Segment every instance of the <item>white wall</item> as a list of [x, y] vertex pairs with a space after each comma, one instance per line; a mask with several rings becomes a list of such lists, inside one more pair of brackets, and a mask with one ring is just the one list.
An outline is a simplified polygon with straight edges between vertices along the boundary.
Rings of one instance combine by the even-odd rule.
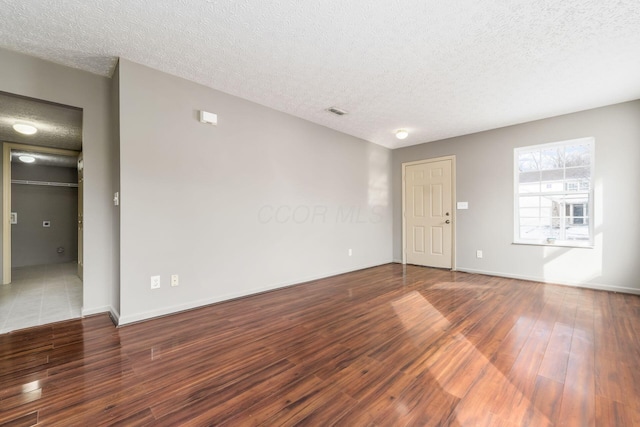
[[[119, 70], [120, 99], [121, 259], [121, 324], [127, 323], [230, 298], [339, 273], [390, 262], [392, 242], [390, 184], [391, 152], [384, 148], [291, 116], [122, 59]], [[201, 109], [218, 113], [218, 127], [198, 123], [197, 111]], [[151, 275], [161, 275], [161, 289], [150, 290]], [[180, 287], [169, 287], [170, 274], [180, 274]]]
[[[457, 201], [469, 201], [469, 210], [457, 210], [457, 268], [461, 270], [551, 282], [640, 293], [640, 244], [640, 222], [637, 215], [640, 210], [640, 166], [640, 101], [625, 103], [406, 148], [393, 150], [394, 238], [393, 248], [395, 260], [402, 260], [401, 183], [401, 164], [405, 162], [454, 154], [457, 161]], [[513, 245], [513, 148], [571, 139], [595, 136], [595, 245], [594, 249]], [[483, 259], [477, 259], [475, 255], [477, 249], [483, 250]]]
[[83, 147], [85, 167], [84, 214], [84, 252], [83, 315], [111, 310], [112, 297], [117, 286], [116, 266], [117, 260], [112, 257], [114, 234], [112, 223], [116, 211], [111, 203], [114, 174], [113, 164], [115, 160], [109, 125], [109, 91], [111, 83], [109, 79], [6, 50], [0, 49], [0, 91], [36, 98], [82, 108], [83, 112]]

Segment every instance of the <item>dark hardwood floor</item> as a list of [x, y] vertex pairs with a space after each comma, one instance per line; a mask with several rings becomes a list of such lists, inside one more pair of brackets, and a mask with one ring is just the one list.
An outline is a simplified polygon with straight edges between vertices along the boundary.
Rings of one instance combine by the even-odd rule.
[[389, 264], [115, 329], [106, 314], [0, 335], [0, 425], [18, 426], [152, 425], [157, 426], [203, 425], [424, 426], [640, 426], [640, 297], [394, 264]]

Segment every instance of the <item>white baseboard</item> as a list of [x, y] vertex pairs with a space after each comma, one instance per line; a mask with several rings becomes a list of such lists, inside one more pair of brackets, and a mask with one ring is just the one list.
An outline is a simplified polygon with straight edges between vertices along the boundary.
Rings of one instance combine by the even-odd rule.
[[112, 319], [112, 320], [116, 326], [119, 326], [120, 318], [120, 313], [117, 311], [112, 307], [111, 307], [109, 312]]
[[506, 273], [490, 271], [462, 268], [458, 267], [456, 271], [479, 274], [517, 279], [552, 284], [599, 290], [623, 293], [640, 295], [640, 289], [614, 286], [602, 284], [581, 282], [571, 282], [549, 278], [521, 275]]
[[371, 264], [332, 272], [324, 274], [304, 277], [296, 280], [278, 283], [263, 287], [254, 288], [243, 292], [225, 294], [210, 298], [198, 300], [145, 312], [126, 315], [119, 317], [118, 326], [122, 326], [128, 324], [185, 311], [217, 303], [257, 294], [304, 283], [364, 269], [375, 267], [381, 265], [387, 264], [391, 261], [386, 262]]
[[120, 315], [118, 311], [114, 307], [110, 306], [103, 306], [101, 307], [97, 307], [89, 309], [82, 308], [81, 313], [82, 317], [91, 316], [97, 314], [108, 313], [114, 322], [115, 325], [118, 325]]
[[110, 305], [106, 305], [106, 306], [95, 307], [87, 309], [83, 307], [81, 311], [81, 313], [83, 317], [103, 313], [108, 313], [113, 311], [113, 309]]

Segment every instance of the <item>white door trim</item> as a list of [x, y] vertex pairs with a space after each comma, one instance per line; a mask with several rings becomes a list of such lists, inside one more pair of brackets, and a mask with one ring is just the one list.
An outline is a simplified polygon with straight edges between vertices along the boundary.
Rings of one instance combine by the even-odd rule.
[[14, 143], [5, 142], [3, 145], [3, 161], [2, 165], [3, 169], [2, 181], [3, 187], [3, 198], [2, 202], [3, 206], [3, 252], [2, 261], [3, 271], [2, 284], [7, 284], [11, 283], [11, 227], [10, 221], [11, 207], [11, 165], [10, 154], [12, 149], [20, 150], [38, 153], [55, 154], [70, 156], [77, 156], [80, 152], [55, 148]]
[[446, 156], [402, 163], [402, 263], [406, 265], [406, 218], [405, 214], [406, 208], [406, 168], [413, 165], [430, 163], [435, 162], [449, 160], [451, 161], [451, 189], [452, 211], [452, 218], [451, 249], [451, 270], [456, 271], [456, 248], [455, 244], [456, 240], [456, 231], [457, 217], [456, 212], [457, 208], [456, 203], [456, 158], [454, 154], [450, 156]]

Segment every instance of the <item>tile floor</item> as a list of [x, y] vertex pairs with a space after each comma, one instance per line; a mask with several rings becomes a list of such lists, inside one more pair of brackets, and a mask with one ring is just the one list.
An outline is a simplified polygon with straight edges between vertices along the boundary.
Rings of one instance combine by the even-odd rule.
[[12, 270], [12, 283], [8, 285], [0, 285], [0, 334], [23, 328], [50, 323], [73, 318], [81, 317], [82, 297], [82, 282], [77, 275], [77, 263], [68, 263], [16, 268]]

